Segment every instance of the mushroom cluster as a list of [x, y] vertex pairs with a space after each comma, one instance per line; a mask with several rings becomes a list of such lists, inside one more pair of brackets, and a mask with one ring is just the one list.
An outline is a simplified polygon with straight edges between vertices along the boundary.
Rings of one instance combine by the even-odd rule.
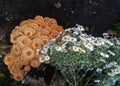
[[47, 44], [50, 40], [56, 37], [59, 33], [64, 31], [63, 27], [58, 25], [56, 20], [52, 18], [47, 17], [43, 18], [42, 16], [36, 16], [34, 19], [30, 19], [22, 21], [18, 27], [17, 25], [10, 35], [10, 40], [13, 45], [10, 51], [10, 53], [6, 54], [4, 58], [4, 63], [7, 65], [10, 72], [15, 80], [20, 81], [24, 79], [25, 72], [29, 72], [31, 70], [31, 66], [33, 68], [38, 68], [40, 65], [41, 64], [39, 60], [40, 59], [42, 55], [38, 52], [37, 53], [37, 48], [43, 47], [42, 46]]

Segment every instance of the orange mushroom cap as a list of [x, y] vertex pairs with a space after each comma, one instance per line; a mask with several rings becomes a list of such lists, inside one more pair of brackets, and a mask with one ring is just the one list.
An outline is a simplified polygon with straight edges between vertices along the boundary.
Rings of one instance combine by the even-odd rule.
[[40, 64], [39, 60], [34, 59], [34, 61], [33, 59], [30, 63], [30, 66], [34, 68], [38, 68], [40, 65]]
[[18, 70], [20, 71], [17, 71], [17, 73], [13, 75], [13, 76], [16, 81], [20, 81], [24, 79], [24, 72], [22, 70]]
[[34, 58], [35, 54], [35, 50], [30, 47], [27, 47], [23, 48], [21, 56], [25, 59], [29, 60], [33, 58]]
[[21, 49], [22, 48], [23, 48], [27, 46], [31, 43], [31, 39], [28, 37], [24, 35], [19, 37], [18, 36], [17, 42]]
[[9, 66], [13, 64], [14, 57], [13, 56], [11, 53], [7, 53], [9, 54], [5, 55], [4, 59], [4, 63], [7, 65], [9, 65]]
[[25, 67], [24, 65], [24, 71], [29, 72], [31, 69], [30, 65], [26, 65]]

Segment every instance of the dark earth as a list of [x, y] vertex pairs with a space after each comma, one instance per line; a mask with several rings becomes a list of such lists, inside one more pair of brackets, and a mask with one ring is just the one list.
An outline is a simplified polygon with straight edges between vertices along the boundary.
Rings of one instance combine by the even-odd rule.
[[[12, 30], [15, 26], [19, 25], [19, 24], [22, 20], [34, 18], [36, 15], [40, 15], [44, 17], [49, 17], [54, 18], [57, 20], [58, 24], [63, 26], [65, 28], [72, 27], [76, 25], [77, 24], [79, 24], [85, 27], [88, 27], [89, 29], [90, 30], [86, 32], [96, 36], [101, 36], [104, 31], [105, 33], [108, 29], [113, 28], [114, 25], [120, 23], [120, 0], [0, 0], [0, 45], [10, 45], [9, 36]], [[32, 73], [28, 73], [30, 77], [39, 78], [35, 76], [38, 76], [44, 77], [46, 83], [49, 84], [50, 80], [51, 81], [54, 74], [56, 70], [52, 67], [49, 65], [44, 65], [43, 68], [38, 69], [36, 73], [33, 68], [34, 76]], [[1, 63], [0, 66], [0, 72], [2, 72], [6, 74], [6, 77], [4, 81], [0, 86], [15, 86], [16, 83], [15, 81], [11, 79], [8, 71], [6, 67], [2, 62], [2, 58], [0, 58]], [[46, 71], [50, 70], [50, 74], [48, 74], [47, 76]], [[58, 72], [58, 76], [60, 76], [59, 70]], [[7, 51], [5, 48], [5, 51], [9, 52], [8, 48]], [[18, 84], [16, 86], [19, 86], [19, 82]], [[61, 85], [56, 85], [59, 86], [63, 86]], [[25, 86], [29, 86], [31, 85], [27, 85]], [[38, 73], [39, 70], [39, 75]]]

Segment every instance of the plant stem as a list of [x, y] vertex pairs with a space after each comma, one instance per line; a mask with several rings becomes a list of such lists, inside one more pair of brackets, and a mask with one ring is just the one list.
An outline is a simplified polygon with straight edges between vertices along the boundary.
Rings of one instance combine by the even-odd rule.
[[94, 72], [91, 76], [89, 80], [86, 82], [85, 86], [87, 86], [90, 81], [93, 77], [96, 72], [95, 70]]
[[73, 82], [74, 80], [73, 84], [74, 82], [74, 86], [77, 86], [77, 84], [75, 72], [74, 67], [73, 69], [71, 64], [70, 66], [69, 69], [70, 67], [70, 72], [73, 78]]
[[78, 82], [79, 82], [84, 78], [88, 71], [85, 71], [85, 72], [82, 76]]
[[65, 79], [70, 85], [74, 86], [70, 81], [65, 75], [63, 72], [62, 74]]

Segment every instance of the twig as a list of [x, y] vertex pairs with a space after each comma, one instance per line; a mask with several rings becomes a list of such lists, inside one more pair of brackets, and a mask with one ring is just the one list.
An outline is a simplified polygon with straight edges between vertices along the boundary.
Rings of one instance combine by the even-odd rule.
[[82, 80], [84, 78], [88, 71], [85, 71], [85, 72], [82, 76], [78, 82]]
[[90, 81], [93, 77], [96, 72], [95, 70], [94, 72], [90, 78], [86, 83], [85, 86], [87, 86]]
[[73, 85], [69, 80], [69, 78], [68, 80], [64, 73], [62, 73], [62, 74], [67, 82], [73, 86]]
[[11, 45], [2, 45], [1, 47], [0, 45], [0, 49], [4, 49], [11, 48]]
[[73, 71], [74, 67], [73, 69], [71, 64], [70, 66], [70, 71], [74, 81], [74, 86], [77, 86], [76, 76], [75, 71], [74, 69]]
[[[61, 71], [62, 74], [65, 79], [70, 85], [74, 86], [66, 76], [64, 72]], [[61, 69], [62, 71], [61, 65], [58, 65], [59, 69]], [[64, 64], [64, 66], [65, 66], [65, 65]]]

